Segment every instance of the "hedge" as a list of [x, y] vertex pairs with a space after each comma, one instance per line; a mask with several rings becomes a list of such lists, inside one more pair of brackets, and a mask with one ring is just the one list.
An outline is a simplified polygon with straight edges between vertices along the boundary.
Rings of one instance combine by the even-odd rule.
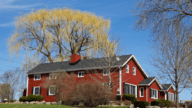
[[157, 99], [151, 102], [151, 106], [159, 106], [160, 103], [164, 103], [164, 105], [168, 107], [171, 102], [163, 99]]
[[135, 97], [133, 94], [123, 94], [123, 96], [122, 100], [125, 100], [123, 101], [127, 100], [131, 101], [133, 104], [137, 101], [139, 100], [136, 98]]
[[145, 107], [149, 105], [149, 102], [143, 101], [136, 101], [134, 104], [135, 107], [143, 108], [147, 108]]
[[43, 96], [41, 95], [31, 95], [33, 94], [26, 96], [28, 97], [24, 96], [19, 98], [19, 101], [23, 102], [28, 101], [29, 102], [34, 101], [38, 101], [43, 100]]

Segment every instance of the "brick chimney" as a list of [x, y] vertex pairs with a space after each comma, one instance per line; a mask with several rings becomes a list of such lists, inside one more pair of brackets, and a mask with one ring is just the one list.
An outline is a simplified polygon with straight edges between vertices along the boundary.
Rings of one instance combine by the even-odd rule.
[[81, 56], [76, 54], [72, 54], [71, 57], [71, 63], [75, 63], [81, 59]]

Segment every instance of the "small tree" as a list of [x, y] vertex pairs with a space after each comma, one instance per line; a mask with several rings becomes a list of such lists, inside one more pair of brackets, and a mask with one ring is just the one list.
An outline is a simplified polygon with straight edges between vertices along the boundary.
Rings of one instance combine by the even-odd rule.
[[56, 101], [60, 101], [61, 100], [66, 101], [69, 97], [69, 91], [73, 90], [75, 82], [75, 77], [73, 73], [70, 74], [66, 72], [60, 72], [58, 73], [51, 73], [51, 79], [48, 78], [44, 79], [43, 84], [42, 82], [41, 86], [47, 89], [50, 89], [50, 92], [55, 93], [55, 97]]
[[101, 82], [84, 82], [86, 83], [81, 83], [77, 84], [73, 90], [69, 92], [70, 96], [68, 99], [73, 102], [74, 101], [79, 102], [83, 102], [85, 106], [91, 107], [95, 107], [102, 104], [106, 104], [109, 103], [110, 100], [114, 100], [114, 96], [112, 95], [114, 95], [111, 91], [110, 87], [102, 84]]

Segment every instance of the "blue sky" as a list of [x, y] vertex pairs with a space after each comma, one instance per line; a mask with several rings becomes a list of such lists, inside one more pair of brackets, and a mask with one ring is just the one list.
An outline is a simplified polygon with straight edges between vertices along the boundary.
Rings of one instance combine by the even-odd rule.
[[[111, 26], [110, 33], [116, 36], [121, 38], [121, 43], [125, 49], [121, 54], [125, 55], [126, 54], [134, 54], [137, 59], [145, 71], [147, 72], [148, 76], [154, 76], [155, 74], [154, 68], [149, 64], [150, 55], [152, 55], [152, 51], [149, 46], [150, 36], [150, 30], [142, 31], [137, 31], [133, 29], [133, 25], [136, 20], [135, 16], [132, 12], [136, 4], [134, 0], [78, 0], [27, 0], [29, 1], [23, 0], [0, 0], [0, 74], [5, 71], [10, 69], [14, 69], [21, 66], [23, 60], [21, 55], [17, 58], [15, 57], [11, 59], [9, 53], [7, 45], [7, 41], [10, 36], [14, 33], [15, 28], [14, 24], [15, 18], [26, 13], [28, 13], [33, 10], [44, 9], [62, 8], [65, 7], [73, 9], [77, 9], [82, 11], [86, 11], [94, 13], [98, 16], [102, 16], [105, 19], [111, 19]], [[190, 90], [184, 90], [179, 96], [179, 100], [191, 100], [192, 96]], [[20, 97], [16, 96], [16, 100]]]

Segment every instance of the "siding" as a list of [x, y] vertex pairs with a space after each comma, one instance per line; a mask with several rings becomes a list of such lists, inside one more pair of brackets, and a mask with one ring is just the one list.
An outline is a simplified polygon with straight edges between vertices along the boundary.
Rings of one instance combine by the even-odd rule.
[[147, 93], [148, 91], [148, 102], [150, 102], [154, 100], [154, 99], [150, 97], [150, 88], [158, 90], [158, 97], [160, 97], [160, 91], [159, 93], [160, 88], [155, 80], [149, 87]]

